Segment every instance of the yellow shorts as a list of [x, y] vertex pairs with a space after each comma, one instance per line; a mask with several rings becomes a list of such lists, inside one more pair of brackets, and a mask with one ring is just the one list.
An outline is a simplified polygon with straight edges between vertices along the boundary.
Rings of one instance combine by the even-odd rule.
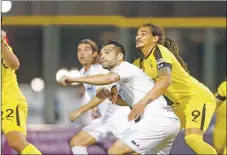
[[11, 131], [18, 131], [22, 132], [26, 137], [26, 126], [28, 110], [27, 104], [26, 100], [22, 99], [20, 100], [13, 100], [8, 103], [3, 103], [2, 106], [1, 116], [2, 122], [2, 131], [6, 134]]
[[216, 106], [216, 102], [215, 101], [207, 100], [206, 98], [192, 97], [194, 98], [189, 98], [184, 100], [180, 100], [182, 101], [178, 103], [175, 103], [171, 106], [176, 115], [178, 116], [181, 122], [181, 128], [187, 129], [192, 128], [196, 128], [204, 131], [204, 133], [207, 129], [209, 125], [215, 110]]

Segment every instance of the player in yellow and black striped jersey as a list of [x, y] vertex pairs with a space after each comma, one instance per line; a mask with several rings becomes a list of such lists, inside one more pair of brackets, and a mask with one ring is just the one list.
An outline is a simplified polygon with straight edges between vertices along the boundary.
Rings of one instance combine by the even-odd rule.
[[218, 154], [226, 154], [226, 87], [227, 83], [225, 79], [219, 86], [215, 95], [216, 99], [217, 106], [216, 111], [216, 121], [214, 130], [213, 135], [213, 140], [214, 146], [217, 151]]
[[26, 141], [26, 125], [28, 110], [27, 103], [25, 98], [21, 92], [19, 88], [15, 72], [19, 67], [20, 65], [19, 61], [15, 54], [14, 54], [12, 49], [5, 40], [6, 33], [2, 30], [1, 33], [1, 49], [2, 53], [1, 62], [1, 68], [2, 68], [1, 72], [2, 76], [1, 80], [2, 84], [2, 100], [1, 104], [2, 108], [1, 110], [2, 130], [10, 146], [20, 154], [24, 155], [31, 154], [35, 155], [33, 154], [39, 155], [41, 154], [39, 150], [34, 146]]
[[[198, 154], [217, 154], [215, 149], [210, 145], [203, 140], [203, 135], [208, 127], [216, 107], [215, 99], [212, 93], [208, 88], [198, 81], [188, 73], [187, 66], [183, 60], [178, 53], [178, 47], [176, 43], [173, 39], [169, 37], [164, 35], [164, 29], [154, 24], [149, 23], [141, 26], [137, 31], [136, 42], [136, 46], [142, 53], [142, 57], [136, 60], [135, 60], [134, 64], [144, 70], [151, 78], [155, 80], [155, 84], [151, 91], [147, 95], [147, 100], [141, 100], [138, 104], [142, 106], [155, 99], [163, 94], [167, 97], [174, 103], [172, 106], [174, 111], [180, 119], [182, 126], [185, 130], [185, 140], [188, 145]], [[135, 111], [137, 110], [131, 109]]]

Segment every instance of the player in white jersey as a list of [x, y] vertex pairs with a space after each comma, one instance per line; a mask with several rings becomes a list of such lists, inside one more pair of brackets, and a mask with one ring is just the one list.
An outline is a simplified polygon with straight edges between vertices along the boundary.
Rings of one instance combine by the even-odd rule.
[[[97, 44], [93, 41], [89, 39], [84, 39], [79, 42], [77, 48], [77, 56], [80, 63], [83, 66], [80, 71], [80, 76], [85, 77], [83, 76], [94, 75], [98, 73], [103, 73], [106, 71], [106, 73], [109, 71], [105, 70], [104, 70], [100, 64], [96, 61], [98, 54], [98, 49]], [[84, 126], [89, 125], [93, 119], [95, 119], [101, 116], [101, 112], [105, 111], [105, 107], [101, 107], [102, 105], [106, 105], [108, 103], [104, 103], [104, 104], [99, 105], [99, 108], [95, 107], [87, 113], [82, 116], [81, 118], [82, 120], [81, 125]], [[85, 89], [85, 95], [90, 97], [89, 98], [88, 101], [96, 94], [96, 87], [95, 85], [87, 84], [83, 84], [83, 85]], [[85, 101], [83, 105], [87, 103]]]
[[[135, 114], [135, 120], [127, 122], [128, 129], [121, 133], [121, 135], [119, 138], [108, 151], [108, 154], [121, 154], [134, 153], [145, 154], [149, 153], [156, 154], [169, 154], [172, 144], [179, 132], [180, 128], [180, 121], [169, 106], [163, 96], [161, 96], [154, 101], [150, 101], [148, 105], [139, 106], [142, 115]], [[101, 51], [101, 62], [103, 67], [110, 70], [110, 74], [102, 74], [93, 76], [83, 77], [76, 78], [64, 77], [59, 80], [60, 84], [64, 85], [75, 82], [92, 84], [99, 85], [104, 85], [114, 83], [116, 82], [116, 86], [119, 93], [121, 97], [118, 97], [117, 102], [120, 105], [124, 105], [128, 104], [129, 107], [137, 106], [137, 103], [141, 100], [143, 100], [147, 93], [153, 88], [154, 84], [153, 80], [148, 77], [142, 70], [133, 65], [129, 63], [124, 61], [125, 50], [124, 45], [117, 41], [109, 40], [103, 47]], [[83, 109], [79, 110], [77, 117], [82, 113], [92, 107], [100, 103], [107, 97], [112, 94], [105, 89], [102, 89], [90, 102], [90, 103], [83, 107]], [[126, 118], [118, 118], [119, 122]], [[136, 123], [137, 118], [141, 119]], [[103, 95], [98, 95], [101, 93]], [[129, 114], [129, 119], [131, 116]]]
[[[103, 101], [99, 106], [98, 104], [98, 113], [96, 108], [93, 112], [93, 116], [94, 120], [93, 120], [78, 133], [74, 135], [70, 142], [70, 145], [72, 149], [73, 154], [87, 154], [87, 149], [86, 147], [99, 141], [106, 137], [109, 132], [108, 128], [115, 128], [119, 129], [113, 122], [111, 118], [109, 118], [111, 114], [118, 113], [122, 113], [126, 119], [130, 111], [130, 109], [126, 107], [123, 108], [111, 103], [108, 99]], [[99, 74], [108, 74], [109, 71], [102, 68], [101, 64], [96, 63], [96, 60], [98, 48], [95, 42], [89, 39], [84, 39], [79, 42], [77, 49], [77, 54], [79, 61], [83, 66], [83, 67], [80, 71], [81, 76], [84, 77]], [[94, 85], [88, 84], [84, 84], [84, 87], [88, 96], [92, 99], [96, 94], [96, 89], [98, 89], [98, 87]], [[86, 115], [83, 115], [85, 120], [90, 120], [89, 115], [84, 114]], [[73, 111], [70, 115], [71, 118], [73, 118], [77, 111]], [[121, 131], [115, 130], [115, 134], [119, 133]]]

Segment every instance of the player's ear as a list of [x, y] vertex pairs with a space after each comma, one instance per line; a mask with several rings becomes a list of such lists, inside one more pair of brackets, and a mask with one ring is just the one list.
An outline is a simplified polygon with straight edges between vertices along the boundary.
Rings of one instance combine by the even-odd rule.
[[154, 36], [153, 39], [153, 43], [157, 43], [159, 39], [159, 36]]
[[98, 52], [96, 51], [94, 51], [92, 56], [94, 57], [92, 58], [96, 58], [98, 56]]
[[117, 57], [117, 60], [120, 61], [124, 60], [124, 57], [123, 53], [119, 53]]

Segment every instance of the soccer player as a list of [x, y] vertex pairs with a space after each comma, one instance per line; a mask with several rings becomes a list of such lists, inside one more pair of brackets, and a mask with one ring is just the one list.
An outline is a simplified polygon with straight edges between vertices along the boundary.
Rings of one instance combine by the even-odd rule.
[[213, 134], [213, 140], [214, 146], [217, 151], [218, 154], [226, 154], [226, 86], [227, 84], [225, 79], [219, 86], [217, 90], [217, 91], [216, 95], [215, 93], [217, 106], [216, 111], [216, 121], [214, 130]]
[[[117, 136], [117, 129], [125, 125], [119, 122], [118, 126], [113, 123], [112, 119], [110, 119], [110, 115], [120, 111], [121, 115], [125, 115], [125, 118], [127, 118], [127, 114], [129, 114], [130, 110], [128, 107], [120, 107], [112, 103], [108, 100], [103, 100], [101, 104], [92, 107], [92, 109], [97, 108], [93, 112], [93, 116], [94, 120], [87, 124], [80, 132], [73, 136], [70, 142], [70, 146], [73, 154], [88, 154], [87, 149], [88, 146], [98, 142], [107, 136], [109, 132], [108, 128], [117, 128], [114, 132]], [[80, 71], [81, 76], [84, 77], [99, 74], [107, 74], [109, 71], [102, 68], [102, 66], [97, 62], [98, 52], [98, 48], [95, 42], [89, 39], [84, 39], [79, 42], [77, 50], [77, 54], [79, 61], [83, 66], [83, 67]], [[86, 91], [91, 99], [96, 95], [96, 90], [100, 88], [100, 87], [90, 84], [84, 84]], [[70, 118], [73, 122], [76, 119], [77, 109], [70, 114]], [[81, 107], [82, 109], [86, 104]], [[89, 118], [83, 118], [88, 120]]]
[[[80, 76], [84, 76], [93, 75], [99, 72], [104, 73], [109, 71], [104, 70], [97, 60], [98, 56], [98, 49], [97, 44], [93, 41], [89, 39], [84, 39], [80, 41], [77, 47], [77, 56], [80, 63], [83, 66], [80, 71]], [[92, 110], [85, 114], [84, 115], [82, 118], [82, 125], [85, 126], [89, 125], [93, 119], [99, 118], [102, 115], [104, 115], [105, 111], [107, 108], [107, 102], [105, 102], [98, 106], [100, 107], [94, 107]], [[96, 86], [87, 84], [83, 84], [83, 85], [85, 89], [86, 96], [87, 94], [90, 98], [91, 100], [96, 93]], [[85, 104], [87, 103], [85, 102], [84, 102]]]
[[[151, 100], [153, 100], [163, 94], [169, 98], [174, 104], [172, 105], [173, 109], [181, 121], [182, 127], [185, 128], [185, 140], [188, 145], [198, 154], [217, 154], [214, 148], [207, 143], [203, 139], [203, 135], [208, 127], [216, 107], [215, 99], [212, 93], [208, 88], [198, 81], [188, 73], [187, 65], [179, 55], [177, 43], [171, 38], [164, 35], [164, 29], [154, 24], [149, 24], [151, 23], [140, 26], [137, 32], [136, 39], [136, 48], [142, 52], [142, 57], [136, 60], [135, 60], [134, 64], [144, 70], [151, 78], [155, 80], [155, 84], [153, 88], [146, 97], [146, 100], [142, 100], [136, 104], [147, 104]], [[138, 113], [140, 107], [134, 107], [131, 113]]]
[[41, 152], [33, 145], [27, 142], [26, 137], [26, 123], [28, 111], [27, 103], [25, 98], [21, 92], [19, 88], [15, 72], [19, 67], [20, 65], [19, 61], [15, 54], [13, 52], [12, 48], [8, 45], [4, 39], [6, 35], [5, 31], [1, 31], [1, 44], [2, 56], [1, 60], [2, 68], [1, 74], [2, 72], [2, 109], [1, 113], [2, 125], [2, 130], [7, 140], [10, 147], [11, 147], [20, 154], [25, 155], [32, 154], [41, 155]]
[[[108, 154], [121, 154], [134, 153], [143, 154], [147, 153], [158, 154], [156, 153], [169, 154], [172, 144], [174, 140], [178, 134], [180, 129], [180, 122], [172, 110], [167, 104], [162, 95], [153, 101], [150, 101], [148, 105], [143, 105], [140, 110], [144, 112], [143, 115], [138, 116], [132, 121], [125, 121], [125, 124], [128, 124], [128, 129], [123, 132], [119, 137], [119, 138], [108, 151]], [[154, 84], [152, 80], [139, 68], [129, 63], [124, 61], [125, 53], [125, 49], [124, 45], [117, 41], [110, 40], [105, 44], [101, 50], [101, 61], [103, 68], [111, 70], [109, 74], [102, 74], [93, 76], [81, 77], [77, 78], [63, 77], [60, 79], [59, 83], [66, 86], [69, 83], [77, 82], [80, 83], [85, 83], [99, 85], [104, 85], [109, 84], [116, 83], [116, 87], [119, 93], [122, 98], [117, 98], [117, 104], [119, 101], [121, 105], [127, 105], [132, 108], [138, 102], [151, 90]], [[103, 100], [96, 96], [92, 100], [92, 102], [100, 102]], [[120, 117], [116, 120], [121, 121], [125, 117]], [[84, 111], [83, 109], [80, 111]]]

